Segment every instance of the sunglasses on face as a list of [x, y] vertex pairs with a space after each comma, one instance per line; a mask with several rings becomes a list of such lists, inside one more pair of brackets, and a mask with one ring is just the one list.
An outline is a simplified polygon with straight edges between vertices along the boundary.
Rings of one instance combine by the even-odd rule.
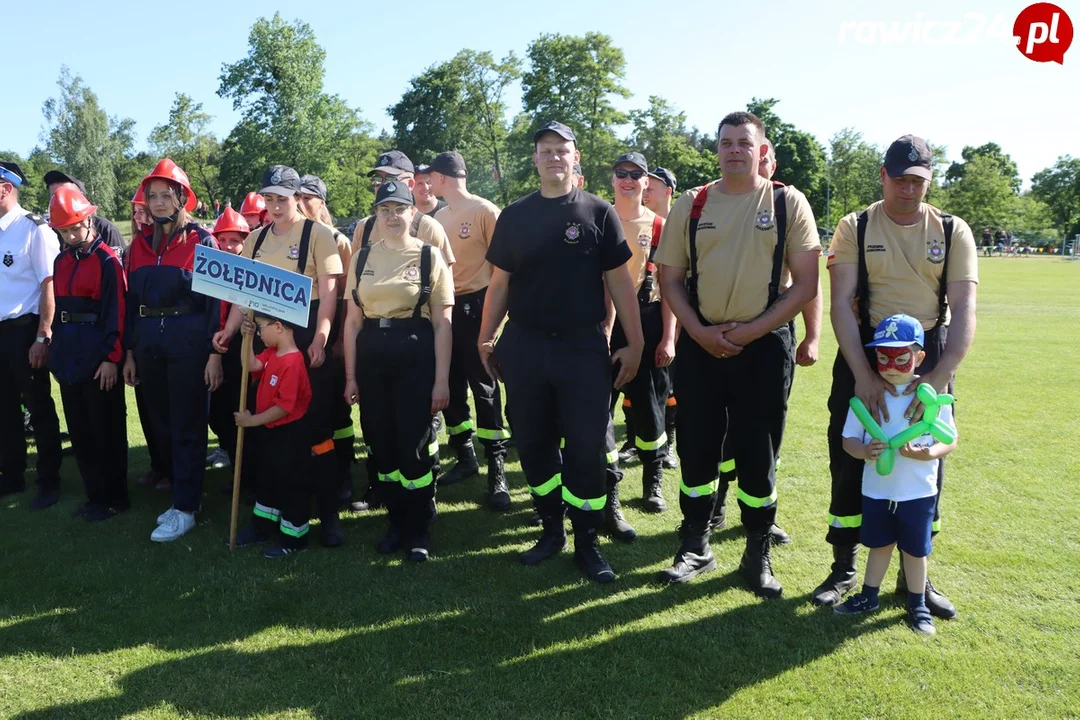
[[382, 217], [387, 218], [393, 215], [401, 218], [408, 210], [408, 206], [399, 206], [395, 208], [384, 207], [377, 208], [377, 214]]
[[646, 175], [645, 171], [637, 170], [616, 169], [614, 172], [615, 177], [619, 179], [625, 179], [629, 178], [633, 180], [639, 180]]

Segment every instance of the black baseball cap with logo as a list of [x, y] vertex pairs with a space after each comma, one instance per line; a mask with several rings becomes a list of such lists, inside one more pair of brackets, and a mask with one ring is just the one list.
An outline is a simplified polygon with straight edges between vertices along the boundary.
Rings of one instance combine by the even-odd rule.
[[301, 179], [301, 186], [300, 193], [306, 195], [311, 195], [316, 196], [325, 202], [327, 198], [327, 189], [325, 183], [316, 175], [304, 175]]
[[402, 152], [397, 150], [393, 150], [380, 154], [377, 159], [375, 168], [367, 174], [370, 178], [380, 172], [396, 177], [404, 173], [415, 174], [415, 168], [409, 157]]
[[50, 170], [44, 176], [43, 180], [46, 187], [55, 183], [71, 183], [77, 186], [82, 194], [85, 196], [86, 192], [84, 183], [76, 178], [59, 170]]
[[919, 137], [908, 134], [899, 138], [892, 143], [886, 152], [883, 164], [889, 177], [895, 178], [907, 175], [913, 175], [928, 180], [932, 179], [933, 160], [931, 151], [925, 140]]
[[464, 160], [460, 154], [453, 151], [441, 153], [434, 158], [428, 167], [428, 172], [437, 172], [449, 177], [460, 178], [464, 178], [468, 175]]
[[375, 206], [390, 202], [414, 206], [415, 202], [411, 191], [406, 183], [396, 180], [391, 180], [379, 186], [376, 193]]
[[650, 177], [653, 177], [661, 181], [673, 191], [676, 189], [676, 179], [673, 173], [665, 168], [657, 166], [649, 173]]
[[641, 153], [635, 152], [630, 152], [619, 156], [613, 165], [613, 168], [617, 168], [620, 164], [631, 164], [641, 169], [643, 172], [648, 173], [648, 165], [646, 159]]
[[533, 134], [533, 141], [534, 145], [545, 133], [553, 133], [565, 140], [576, 142], [576, 137], [571, 128], [561, 122], [551, 121], [540, 128]]
[[263, 175], [262, 184], [259, 194], [273, 194], [288, 197], [296, 195], [301, 189], [301, 180], [297, 171], [290, 167], [282, 165], [271, 166]]

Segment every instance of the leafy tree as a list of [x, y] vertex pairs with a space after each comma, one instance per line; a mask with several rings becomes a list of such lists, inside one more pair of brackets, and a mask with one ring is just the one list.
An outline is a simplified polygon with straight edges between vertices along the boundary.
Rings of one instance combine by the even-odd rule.
[[177, 93], [167, 122], [154, 128], [149, 137], [150, 146], [158, 157], [171, 157], [187, 172], [197, 196], [210, 208], [220, 197], [219, 170], [221, 147], [219, 141], [208, 129], [212, 116], [202, 111], [202, 103], [195, 103], [189, 95]]
[[754, 97], [747, 105], [747, 111], [757, 115], [765, 126], [767, 136], [774, 146], [777, 162], [777, 168], [774, 179], [795, 186], [805, 194], [816, 216], [820, 217], [825, 214], [827, 189], [826, 184], [826, 174], [827, 166], [824, 149], [814, 136], [782, 120], [773, 109], [780, 101], [774, 98], [761, 99]]
[[19, 154], [12, 151], [0, 151], [0, 160], [17, 163], [28, 179], [19, 190], [19, 203], [23, 208], [43, 215], [47, 211], [49, 199], [47, 189], [43, 181], [43, 175], [55, 165], [42, 149], [35, 147], [28, 157], [24, 159]]
[[976, 155], [965, 163], [965, 169], [960, 179], [950, 182], [947, 188], [947, 200], [942, 208], [967, 221], [972, 228], [999, 227], [1015, 229], [1019, 218], [1019, 198], [1013, 191], [1009, 179], [1002, 174], [992, 158]]
[[632, 134], [627, 140], [627, 145], [644, 153], [651, 167], [662, 166], [674, 173], [680, 190], [700, 186], [715, 178], [716, 173], [715, 144], [704, 153], [699, 146], [702, 137], [697, 129], [687, 130], [685, 113], [679, 111], [664, 99], [657, 96], [650, 96], [648, 109], [631, 111]]
[[955, 162], [951, 164], [946, 173], [946, 183], [949, 184], [963, 180], [966, 170], [966, 165], [976, 158], [985, 158], [993, 168], [1007, 180], [1014, 193], [1019, 194], [1021, 189], [1022, 183], [1016, 163], [995, 143], [991, 142], [977, 147], [965, 146], [962, 151], [962, 162]]
[[1074, 158], [1068, 155], [1059, 157], [1053, 166], [1043, 169], [1032, 177], [1032, 196], [1046, 205], [1055, 225], [1060, 232], [1070, 237], [1080, 232], [1080, 164], [1080, 158]]
[[877, 147], [864, 141], [862, 134], [851, 128], [844, 128], [833, 136], [830, 141], [828, 172], [829, 204], [825, 222], [834, 225], [848, 213], [863, 209], [881, 198], [881, 187], [880, 172], [882, 153]]

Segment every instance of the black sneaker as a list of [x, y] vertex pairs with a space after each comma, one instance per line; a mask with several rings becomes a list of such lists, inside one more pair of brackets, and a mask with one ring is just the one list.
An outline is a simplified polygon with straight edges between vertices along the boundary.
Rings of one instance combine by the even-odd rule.
[[276, 544], [266, 549], [263, 553], [263, 557], [269, 559], [278, 559], [298, 554], [306, 550], [306, 546], [302, 547], [288, 547]]
[[124, 507], [117, 507], [102, 505], [90, 506], [85, 515], [85, 519], [91, 523], [101, 522], [109, 519], [117, 515], [128, 508]]
[[[240, 548], [254, 544], [266, 544], [270, 539], [269, 535], [260, 534], [253, 526], [249, 525], [238, 532], [236, 538], [235, 547]], [[225, 537], [225, 546], [229, 546], [229, 538]]]
[[931, 636], [937, 633], [930, 610], [925, 606], [920, 606], [916, 608], [909, 608], [907, 612], [906, 621], [910, 628], [917, 633], [927, 636]]
[[852, 615], [868, 613], [876, 611], [880, 609], [880, 603], [878, 599], [872, 599], [860, 591], [844, 602], [834, 606], [833, 610], [835, 614], [846, 615]]

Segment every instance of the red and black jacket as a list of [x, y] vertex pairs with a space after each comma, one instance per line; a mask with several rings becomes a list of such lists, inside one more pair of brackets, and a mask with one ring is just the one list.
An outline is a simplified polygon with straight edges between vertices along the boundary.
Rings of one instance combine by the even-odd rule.
[[84, 253], [68, 246], [54, 261], [53, 286], [56, 307], [52, 327], [52, 342], [47, 365], [59, 381], [69, 383], [91, 380], [102, 362], [107, 360], [120, 365], [123, 358], [122, 340], [125, 317], [126, 278], [121, 262], [111, 247], [98, 236]]
[[218, 247], [211, 234], [194, 223], [190, 223], [172, 236], [160, 253], [155, 253], [152, 247], [154, 226], [150, 225], [141, 226], [141, 231], [132, 241], [125, 258], [128, 280], [128, 297], [124, 335], [124, 348], [137, 352], [168, 356], [203, 355], [213, 352], [212, 337], [220, 327], [220, 301], [191, 291], [195, 246]]

